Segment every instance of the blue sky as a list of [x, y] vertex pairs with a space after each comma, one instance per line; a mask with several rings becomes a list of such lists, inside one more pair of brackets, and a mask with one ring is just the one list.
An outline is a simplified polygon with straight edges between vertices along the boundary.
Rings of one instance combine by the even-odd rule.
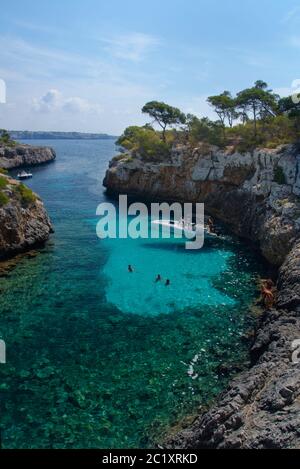
[[7, 104], [0, 104], [0, 127], [11, 129], [89, 131], [119, 134], [127, 125], [145, 123], [140, 111], [145, 102], [153, 99], [162, 100], [179, 107], [184, 111], [215, 117], [206, 102], [207, 96], [221, 92], [226, 89], [236, 92], [250, 85], [257, 79], [264, 79], [274, 89], [282, 94], [288, 94], [293, 80], [300, 78], [300, 4], [293, 0], [225, 0], [151, 0], [146, 2], [139, 0], [35, 0], [11, 0], [2, 4], [0, 22], [0, 78], [5, 80], [7, 87]]

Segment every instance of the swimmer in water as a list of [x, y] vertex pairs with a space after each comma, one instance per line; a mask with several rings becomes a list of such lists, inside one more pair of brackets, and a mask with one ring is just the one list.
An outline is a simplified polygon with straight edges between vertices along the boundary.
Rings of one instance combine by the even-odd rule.
[[170, 281], [168, 278], [165, 283], [165, 286], [169, 286], [170, 285]]
[[161, 276], [162, 275], [158, 274], [155, 280], [155, 283], [159, 282], [160, 280], [161, 282]]
[[134, 271], [131, 265], [128, 265], [128, 272], [133, 273]]

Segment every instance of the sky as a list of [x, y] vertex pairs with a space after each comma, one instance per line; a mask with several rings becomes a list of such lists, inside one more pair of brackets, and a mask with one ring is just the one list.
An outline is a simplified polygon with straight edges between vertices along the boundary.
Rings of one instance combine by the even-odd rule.
[[148, 100], [159, 100], [180, 108], [184, 112], [215, 118], [213, 111], [206, 102], [207, 96], [229, 90], [235, 93], [261, 79], [282, 95], [291, 94], [293, 81], [300, 78], [300, 6], [298, 1], [290, 0], [173, 0], [41, 0], [11, 0], [2, 4], [0, 22], [0, 78], [6, 82], [7, 98], [5, 105], [0, 103], [0, 128], [19, 130], [34, 130], [100, 132], [118, 135], [129, 125], [143, 125], [148, 119], [142, 115], [141, 108]]

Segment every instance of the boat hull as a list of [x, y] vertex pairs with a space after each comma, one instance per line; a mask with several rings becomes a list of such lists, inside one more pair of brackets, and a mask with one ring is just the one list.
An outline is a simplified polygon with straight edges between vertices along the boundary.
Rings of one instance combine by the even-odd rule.
[[25, 176], [19, 175], [17, 176], [19, 180], [23, 180], [30, 179], [32, 178], [32, 174], [28, 174], [30, 175], [23, 175]]

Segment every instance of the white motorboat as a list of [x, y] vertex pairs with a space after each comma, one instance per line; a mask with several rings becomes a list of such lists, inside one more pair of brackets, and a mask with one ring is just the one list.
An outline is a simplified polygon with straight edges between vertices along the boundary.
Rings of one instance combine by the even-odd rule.
[[188, 236], [189, 237], [193, 235], [195, 236], [200, 233], [205, 229], [203, 225], [183, 221], [171, 220], [155, 220], [150, 223], [158, 228], [161, 227], [163, 231], [168, 232], [175, 234], [176, 233]]
[[28, 173], [25, 171], [20, 172], [22, 173], [18, 173], [17, 178], [18, 176], [18, 179], [22, 180], [31, 178], [33, 177], [32, 173]]
[[158, 229], [161, 227], [162, 231], [168, 233], [177, 233], [190, 238], [192, 235], [195, 236], [204, 232], [205, 236], [218, 237], [220, 236], [216, 233], [210, 232], [207, 226], [202, 224], [198, 224], [184, 221], [184, 220], [179, 221], [177, 220], [160, 220], [155, 220], [150, 223]]

